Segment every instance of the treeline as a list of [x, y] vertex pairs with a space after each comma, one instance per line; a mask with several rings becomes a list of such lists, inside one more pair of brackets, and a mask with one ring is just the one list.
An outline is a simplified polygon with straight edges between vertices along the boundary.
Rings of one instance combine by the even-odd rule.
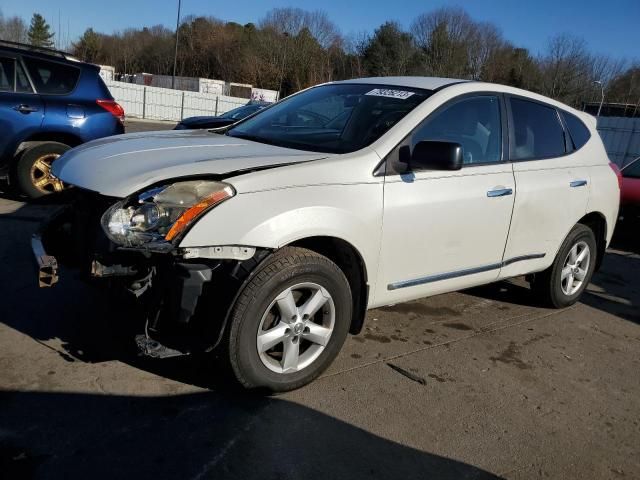
[[[286, 95], [311, 85], [326, 81], [365, 76], [398, 75], [420, 75], [465, 78], [507, 84], [538, 92], [576, 106], [585, 101], [600, 101], [600, 81], [604, 88], [607, 102], [640, 103], [640, 65], [623, 59], [591, 53], [582, 39], [563, 34], [550, 39], [546, 50], [541, 55], [533, 55], [527, 50], [509, 42], [494, 24], [474, 20], [461, 8], [442, 8], [417, 16], [407, 31], [395, 22], [387, 22], [370, 33], [346, 38], [323, 11], [304, 11], [297, 8], [278, 8], [270, 11], [259, 22], [242, 25], [209, 17], [186, 17], [179, 26], [178, 75], [221, 79], [279, 90]], [[175, 32], [161, 25], [107, 34], [88, 29], [73, 46], [74, 53], [84, 60], [114, 66], [118, 72], [172, 74]], [[0, 19], [0, 37], [8, 37], [17, 19]]]

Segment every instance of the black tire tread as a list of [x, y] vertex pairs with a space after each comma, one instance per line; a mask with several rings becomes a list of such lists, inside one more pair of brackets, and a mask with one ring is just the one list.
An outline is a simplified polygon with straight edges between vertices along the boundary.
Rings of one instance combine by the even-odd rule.
[[[340, 268], [328, 258], [309, 249], [298, 247], [285, 247], [274, 252], [271, 256], [264, 260], [263, 264], [257, 268], [256, 272], [248, 278], [246, 284], [236, 300], [229, 321], [229, 333], [228, 338], [229, 346], [236, 343], [238, 331], [233, 327], [241, 322], [243, 314], [264, 284], [275, 274], [288, 267], [294, 266], [302, 260], [307, 259], [322, 263], [342, 277], [346, 285], [349, 285], [346, 277]], [[239, 383], [246, 388], [253, 388], [254, 386], [248, 379], [243, 376], [236, 357], [232, 355], [227, 355], [236, 378]], [[306, 384], [319, 376], [323, 372], [319, 371], [309, 380], [303, 380], [289, 389], [294, 389]]]
[[[594, 233], [588, 226], [581, 224], [576, 224], [567, 236], [561, 246], [552, 265], [547, 269], [541, 272], [535, 274], [531, 287], [534, 294], [543, 306], [551, 308], [563, 308], [576, 302], [580, 295], [574, 300], [568, 303], [563, 302], [557, 298], [555, 290], [556, 286], [554, 280], [558, 273], [558, 269], [562, 269], [563, 265], [564, 255], [565, 248], [583, 234], [591, 234], [595, 243], [595, 237]], [[594, 257], [589, 268], [592, 272], [595, 259], [595, 249], [592, 253]], [[586, 280], [590, 281], [590, 274]]]

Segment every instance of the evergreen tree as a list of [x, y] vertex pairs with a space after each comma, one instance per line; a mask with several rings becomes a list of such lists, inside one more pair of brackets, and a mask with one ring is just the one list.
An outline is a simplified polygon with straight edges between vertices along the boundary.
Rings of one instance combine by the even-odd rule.
[[50, 31], [50, 27], [42, 15], [34, 12], [30, 25], [28, 33], [29, 44], [40, 47], [53, 47], [53, 42], [52, 40], [55, 34]]
[[78, 55], [84, 61], [92, 63], [98, 63], [98, 59], [101, 52], [101, 39], [99, 34], [95, 32], [92, 28], [88, 28], [76, 43], [73, 44], [73, 49], [76, 55]]

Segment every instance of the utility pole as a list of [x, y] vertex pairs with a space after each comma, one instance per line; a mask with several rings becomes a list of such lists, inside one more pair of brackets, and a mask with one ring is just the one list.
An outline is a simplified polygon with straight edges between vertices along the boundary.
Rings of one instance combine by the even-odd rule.
[[174, 61], [172, 81], [171, 88], [174, 89], [175, 87], [175, 81], [177, 65], [178, 42], [179, 32], [180, 18], [181, 4], [181, 0], [178, 0], [178, 9], [176, 26], [175, 39], [175, 44]]
[[597, 114], [596, 116], [599, 117], [600, 115], [604, 100], [605, 96], [604, 91], [604, 87], [602, 81], [598, 81], [600, 80], [592, 82], [596, 85], [599, 85], [601, 89], [601, 99]]

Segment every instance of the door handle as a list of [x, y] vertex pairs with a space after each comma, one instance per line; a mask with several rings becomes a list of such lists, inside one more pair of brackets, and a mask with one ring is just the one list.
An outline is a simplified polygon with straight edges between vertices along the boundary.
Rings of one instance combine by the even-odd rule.
[[586, 186], [588, 182], [586, 181], [588, 180], [575, 180], [570, 182], [570, 187], [573, 187], [571, 188]]
[[19, 104], [21, 105], [14, 106], [13, 109], [19, 112], [24, 113], [28, 113], [37, 112], [39, 109], [37, 107], [33, 107], [25, 104]]
[[496, 189], [489, 190], [487, 193], [487, 197], [498, 197], [512, 195], [514, 191], [510, 188], [494, 188]]

